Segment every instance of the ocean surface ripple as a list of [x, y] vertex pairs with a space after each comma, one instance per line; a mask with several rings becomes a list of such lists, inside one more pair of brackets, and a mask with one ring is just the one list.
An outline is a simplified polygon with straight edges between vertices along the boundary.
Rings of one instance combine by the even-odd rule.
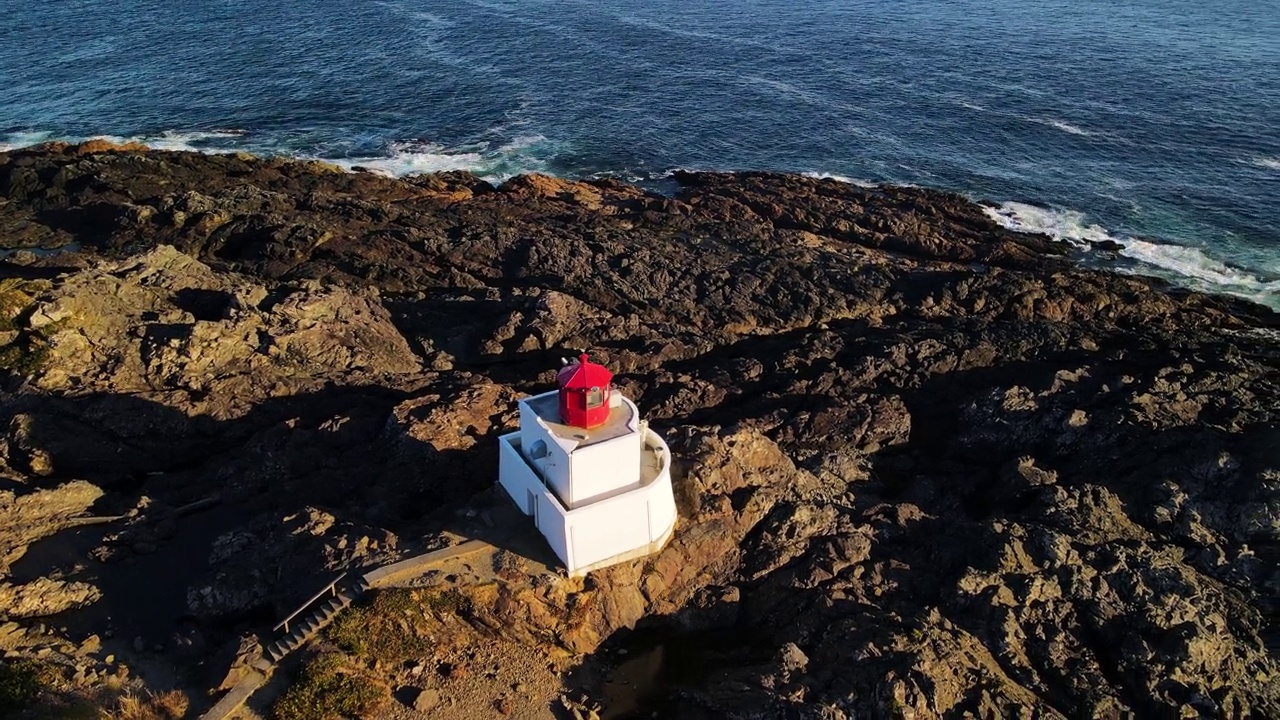
[[[864, 182], [908, 183], [952, 189], [994, 204], [991, 216], [1013, 229], [1047, 232], [1079, 244], [1083, 257], [1122, 271], [1158, 275], [1185, 286], [1234, 294], [1280, 308], [1280, 8], [1273, 2], [1165, 0], [926, 0], [910, 3], [876, 0], [629, 2], [618, 0], [385, 0], [288, 4], [221, 0], [196, 4], [138, 0], [75, 0], [59, 3], [10, 3], [0, 26], [0, 73], [6, 92], [0, 107], [0, 149], [97, 136], [136, 139], [158, 148], [251, 152], [321, 158], [395, 175], [464, 168], [495, 180], [530, 171], [655, 182], [675, 168], [792, 171]], [[1113, 254], [1089, 250], [1100, 239], [1124, 248]]]

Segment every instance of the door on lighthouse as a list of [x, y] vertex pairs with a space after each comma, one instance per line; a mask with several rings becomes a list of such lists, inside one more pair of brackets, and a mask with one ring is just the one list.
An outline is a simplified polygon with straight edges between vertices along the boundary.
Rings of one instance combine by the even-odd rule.
[[536, 495], [532, 490], [527, 490], [527, 512], [526, 514], [533, 517], [535, 521], [535, 526], [537, 526], [537, 521], [536, 512], [537, 508]]

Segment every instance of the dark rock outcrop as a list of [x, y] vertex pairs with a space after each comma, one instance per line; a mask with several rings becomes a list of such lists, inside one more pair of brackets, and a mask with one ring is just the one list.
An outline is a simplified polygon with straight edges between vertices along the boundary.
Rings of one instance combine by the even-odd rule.
[[[85, 145], [0, 153], [0, 245], [43, 252], [2, 264], [7, 289], [3, 459], [22, 482], [87, 481], [180, 504], [218, 493], [248, 504], [244, 535], [222, 541], [282, 547], [280, 554], [224, 552], [191, 601], [211, 616], [286, 603], [300, 588], [235, 581], [292, 563], [309, 573], [367, 561], [339, 547], [347, 538], [430, 530], [494, 477], [494, 436], [512, 423], [512, 398], [548, 385], [559, 357], [589, 347], [668, 438], [677, 462], [679, 532], [662, 554], [575, 580], [547, 584], [512, 572], [470, 598], [474, 622], [489, 631], [587, 653], [639, 620], [675, 633], [741, 628], [742, 660], [669, 697], [681, 717], [1068, 716], [1280, 717], [1280, 432], [1280, 321], [1266, 308], [1074, 266], [1050, 239], [1006, 232], [969, 200], [921, 188], [868, 188], [780, 174], [679, 173], [674, 197], [611, 181], [521, 177], [496, 188], [463, 172], [399, 180], [312, 163]], [[327, 518], [332, 531], [252, 531], [252, 518]]]

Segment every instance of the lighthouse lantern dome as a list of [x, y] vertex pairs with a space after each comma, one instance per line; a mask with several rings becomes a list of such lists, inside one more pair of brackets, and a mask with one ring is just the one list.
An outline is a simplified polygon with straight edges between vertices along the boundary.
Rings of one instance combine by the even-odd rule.
[[612, 373], [602, 365], [590, 361], [587, 353], [582, 353], [576, 362], [566, 365], [557, 373], [557, 384], [559, 388], [559, 407], [562, 424], [589, 429], [605, 424], [608, 420], [611, 407], [610, 398], [612, 391]]

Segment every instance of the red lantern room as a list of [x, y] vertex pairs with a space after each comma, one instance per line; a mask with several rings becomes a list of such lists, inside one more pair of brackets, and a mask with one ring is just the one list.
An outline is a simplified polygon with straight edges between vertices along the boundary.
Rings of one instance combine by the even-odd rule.
[[604, 366], [588, 361], [588, 355], [583, 353], [577, 363], [566, 365], [557, 373], [557, 383], [559, 387], [559, 406], [561, 422], [567, 425], [588, 429], [599, 427], [607, 422], [610, 414], [610, 402], [612, 373]]

